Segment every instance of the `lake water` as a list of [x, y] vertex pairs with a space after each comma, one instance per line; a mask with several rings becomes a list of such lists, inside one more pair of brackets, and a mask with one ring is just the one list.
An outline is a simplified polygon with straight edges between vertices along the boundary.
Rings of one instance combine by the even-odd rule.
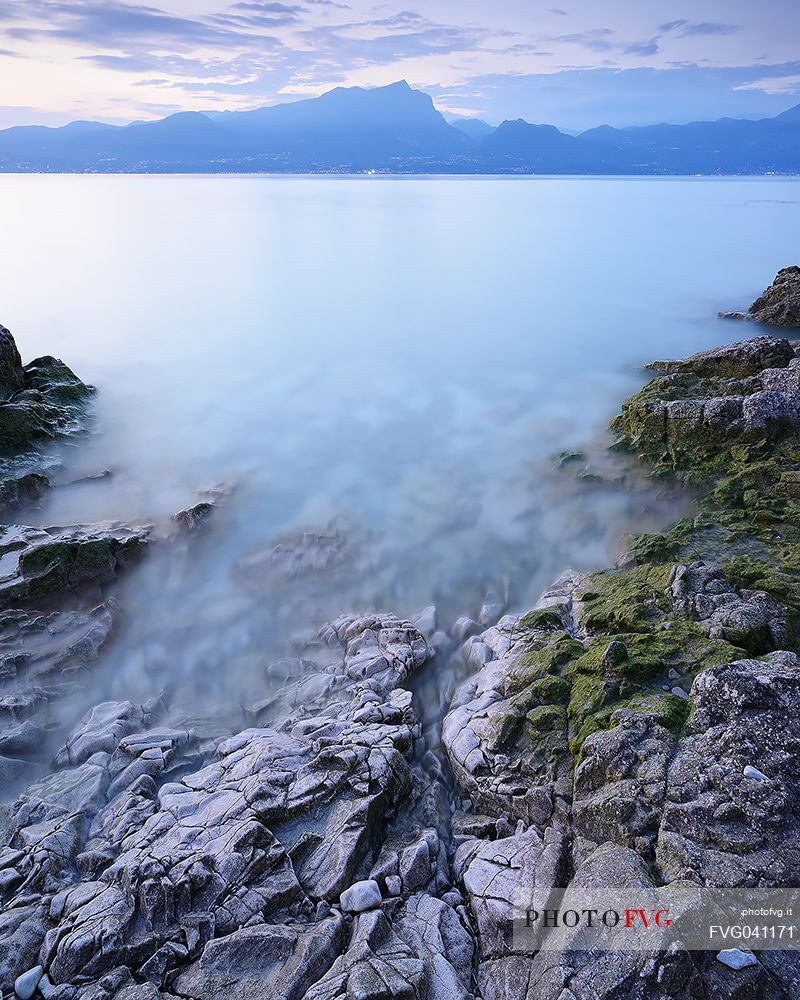
[[111, 518], [164, 525], [208, 484], [224, 483], [230, 492], [203, 536], [191, 544], [163, 542], [118, 590], [126, 623], [98, 677], [95, 696], [151, 695], [169, 680], [187, 697], [235, 705], [264, 691], [264, 664], [284, 650], [287, 637], [346, 611], [375, 608], [410, 615], [435, 602], [444, 631], [459, 614], [476, 615], [486, 591], [506, 597], [509, 610], [524, 610], [561, 569], [601, 567], [612, 560], [625, 530], [656, 528], [674, 516], [677, 506], [628, 474], [624, 483], [598, 484], [554, 468], [550, 457], [568, 448], [588, 451], [591, 468], [613, 479], [623, 471], [604, 456], [606, 422], [643, 379], [642, 363], [712, 347], [752, 331], [716, 318], [717, 310], [745, 307], [798, 252], [800, 182], [782, 179], [363, 178], [75, 176], [1, 176], [3, 238], [0, 247], [0, 321], [13, 331], [25, 359], [53, 352], [99, 389], [92, 436], [60, 449], [64, 481], [111, 469], [111, 479], [55, 490], [30, 522], [64, 524]]

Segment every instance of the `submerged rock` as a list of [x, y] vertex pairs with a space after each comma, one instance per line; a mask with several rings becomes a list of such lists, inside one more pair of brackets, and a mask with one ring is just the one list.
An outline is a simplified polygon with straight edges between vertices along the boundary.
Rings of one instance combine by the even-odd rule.
[[0, 601], [6, 606], [16, 605], [74, 594], [87, 587], [102, 587], [116, 580], [120, 572], [142, 556], [148, 544], [149, 531], [143, 528], [130, 528], [116, 523], [84, 527], [48, 528], [43, 529], [12, 525], [0, 526], [0, 573]]
[[17, 476], [13, 475], [0, 481], [0, 514], [5, 514], [16, 509], [36, 503], [43, 497], [50, 487], [50, 481], [46, 475], [38, 472], [29, 472]]

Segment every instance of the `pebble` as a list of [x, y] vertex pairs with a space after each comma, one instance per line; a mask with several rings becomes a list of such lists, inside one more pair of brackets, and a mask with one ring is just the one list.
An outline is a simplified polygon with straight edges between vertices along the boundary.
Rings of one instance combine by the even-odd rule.
[[685, 690], [678, 686], [676, 686], [671, 689], [672, 694], [681, 698], [688, 701], [689, 696]]
[[357, 913], [376, 908], [380, 906], [382, 901], [381, 891], [377, 882], [372, 879], [357, 882], [341, 893], [340, 900], [342, 911]]
[[743, 770], [743, 774], [746, 778], [757, 781], [767, 781], [769, 780], [768, 776], [758, 769], [751, 765], [746, 765]]
[[35, 992], [44, 972], [42, 965], [38, 965], [22, 974], [17, 978], [14, 984], [14, 991], [21, 1000], [29, 1000]]
[[716, 957], [721, 963], [737, 971], [749, 966], [756, 965], [757, 961], [756, 957], [751, 953], [745, 952], [739, 949], [726, 949], [719, 952]]

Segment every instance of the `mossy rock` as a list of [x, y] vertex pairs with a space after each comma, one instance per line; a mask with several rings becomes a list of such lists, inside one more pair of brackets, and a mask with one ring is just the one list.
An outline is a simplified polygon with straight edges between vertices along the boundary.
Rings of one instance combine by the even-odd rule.
[[651, 630], [653, 623], [664, 616], [671, 608], [667, 590], [672, 566], [644, 564], [628, 570], [609, 570], [591, 575], [587, 581], [586, 589], [580, 597], [584, 604], [582, 620], [586, 628], [593, 632], [635, 632]]
[[637, 694], [626, 703], [625, 707], [637, 713], [654, 716], [663, 727], [676, 737], [680, 736], [690, 713], [690, 702], [676, 695], [664, 692], [651, 692], [644, 694]]
[[517, 623], [517, 627], [533, 630], [564, 631], [564, 621], [560, 605], [548, 608], [532, 610], [520, 618]]
[[561, 677], [549, 675], [532, 682], [531, 689], [535, 696], [544, 704], [564, 703], [568, 701], [571, 689], [568, 681]]
[[551, 732], [555, 730], [563, 730], [566, 723], [566, 712], [563, 706], [557, 705], [540, 705], [528, 712], [526, 716], [527, 722], [532, 729], [538, 732]]
[[41, 439], [51, 438], [75, 428], [85, 414], [86, 403], [95, 390], [81, 381], [62, 361], [49, 356], [36, 359], [22, 368], [22, 383], [12, 392], [8, 392], [0, 405], [0, 452], [18, 451]]

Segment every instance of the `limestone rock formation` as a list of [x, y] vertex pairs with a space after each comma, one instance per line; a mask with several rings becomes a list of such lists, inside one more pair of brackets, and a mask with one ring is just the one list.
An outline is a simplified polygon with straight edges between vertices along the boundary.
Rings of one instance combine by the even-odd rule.
[[781, 269], [772, 283], [759, 298], [754, 301], [749, 309], [749, 313], [756, 321], [770, 325], [800, 328], [800, 267], [792, 266]]

